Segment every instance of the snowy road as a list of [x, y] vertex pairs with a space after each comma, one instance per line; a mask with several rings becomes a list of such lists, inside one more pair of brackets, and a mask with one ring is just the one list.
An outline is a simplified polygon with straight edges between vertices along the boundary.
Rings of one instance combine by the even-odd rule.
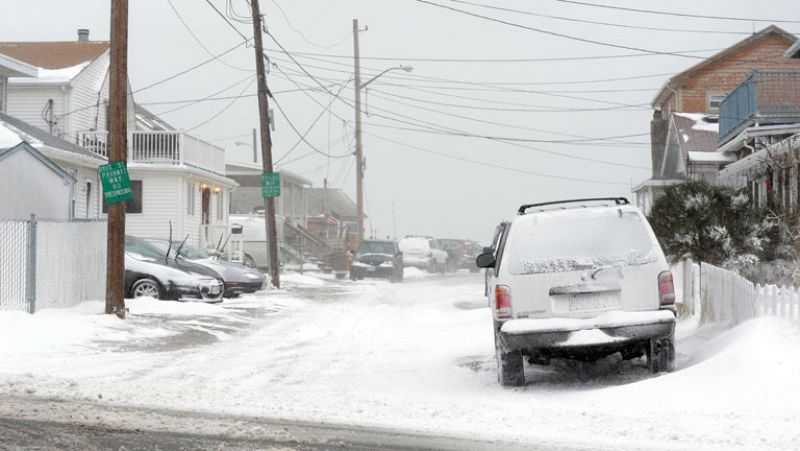
[[[92, 401], [110, 405], [131, 405], [361, 426], [527, 444], [543, 448], [611, 449], [800, 449], [800, 360], [797, 356], [800, 332], [776, 320], [760, 319], [728, 331], [721, 327], [696, 329], [690, 324], [681, 324], [677, 372], [652, 378], [641, 359], [621, 364], [614, 356], [594, 364], [563, 363], [527, 369], [527, 387], [503, 390], [496, 382], [491, 321], [483, 296], [482, 276], [460, 273], [444, 276], [413, 274], [402, 284], [374, 281], [351, 282], [302, 276], [288, 277], [285, 291], [265, 293], [214, 306], [154, 302], [130, 303], [131, 315], [125, 322], [86, 312], [100, 310], [95, 304], [65, 311], [42, 312], [33, 317], [18, 313], [0, 313], [0, 394]], [[128, 426], [148, 428], [147, 420]]]

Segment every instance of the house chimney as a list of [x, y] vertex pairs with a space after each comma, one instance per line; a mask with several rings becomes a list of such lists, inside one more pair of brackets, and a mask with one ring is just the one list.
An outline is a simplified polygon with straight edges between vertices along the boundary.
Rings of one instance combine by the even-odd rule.
[[77, 30], [78, 38], [78, 42], [88, 42], [89, 40], [89, 36], [90, 30], [88, 29], [79, 29]]

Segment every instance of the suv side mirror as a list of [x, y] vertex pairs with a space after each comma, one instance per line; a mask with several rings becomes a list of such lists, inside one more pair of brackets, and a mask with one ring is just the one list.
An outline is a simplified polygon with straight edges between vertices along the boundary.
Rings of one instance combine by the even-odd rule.
[[492, 252], [485, 252], [481, 254], [476, 258], [476, 266], [483, 268], [493, 268], [496, 262], [495, 257]]

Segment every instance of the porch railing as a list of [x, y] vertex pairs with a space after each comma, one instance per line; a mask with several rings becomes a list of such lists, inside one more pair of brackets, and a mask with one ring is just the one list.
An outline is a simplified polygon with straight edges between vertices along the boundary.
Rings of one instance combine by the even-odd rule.
[[[206, 170], [219, 175], [225, 175], [225, 152], [223, 148], [219, 147], [178, 131], [134, 131], [129, 134], [128, 145], [128, 163], [137, 163], [167, 165], [185, 165]], [[108, 135], [106, 131], [91, 131], [78, 133], [78, 145], [100, 156], [108, 158]]]
[[800, 121], [800, 71], [754, 71], [731, 92], [725, 98], [720, 105], [719, 129], [720, 143], [725, 143], [737, 134], [752, 121], [756, 121], [764, 123], [780, 123]]

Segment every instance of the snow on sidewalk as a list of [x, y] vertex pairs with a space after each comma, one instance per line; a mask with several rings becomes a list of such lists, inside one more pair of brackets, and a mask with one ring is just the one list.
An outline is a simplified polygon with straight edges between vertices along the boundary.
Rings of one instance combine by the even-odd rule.
[[[463, 309], [458, 305], [485, 305], [481, 275], [460, 274], [412, 279], [400, 285], [382, 281], [321, 281], [286, 279], [286, 287], [214, 306], [165, 303], [144, 304], [124, 322], [91, 312], [90, 306], [32, 316], [0, 311], [0, 392], [95, 400], [102, 394], [102, 402], [399, 428], [486, 438], [522, 439], [538, 445], [569, 444], [597, 449], [800, 449], [800, 393], [797, 382], [800, 378], [800, 332], [777, 319], [760, 318], [731, 330], [683, 327], [678, 338], [679, 372], [651, 377], [642, 359], [621, 363], [614, 357], [592, 364], [554, 361], [551, 366], [526, 368], [528, 386], [512, 390], [497, 386], [490, 315], [487, 308]], [[217, 340], [158, 350], [114, 346], [107, 343], [174, 340], [173, 322], [190, 322], [193, 314], [207, 326], [250, 321]], [[40, 334], [37, 346], [20, 344], [17, 340]]]

